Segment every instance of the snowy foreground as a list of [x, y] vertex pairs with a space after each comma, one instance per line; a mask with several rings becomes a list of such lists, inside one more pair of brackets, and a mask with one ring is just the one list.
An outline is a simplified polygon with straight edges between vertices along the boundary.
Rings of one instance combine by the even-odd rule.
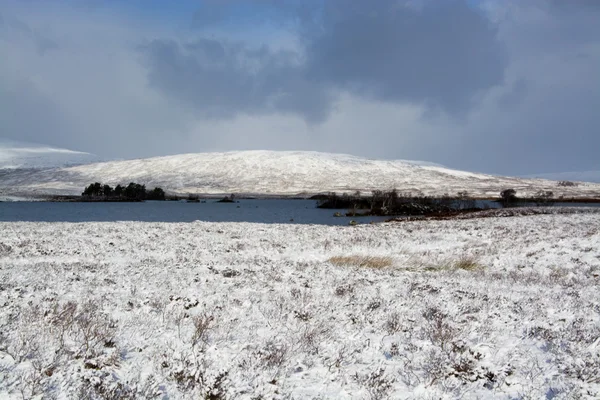
[[422, 221], [351, 227], [217, 223], [170, 224], [162, 223], [0, 223], [0, 398], [78, 398], [239, 399], [528, 398], [600, 398], [600, 213], [440, 221]]

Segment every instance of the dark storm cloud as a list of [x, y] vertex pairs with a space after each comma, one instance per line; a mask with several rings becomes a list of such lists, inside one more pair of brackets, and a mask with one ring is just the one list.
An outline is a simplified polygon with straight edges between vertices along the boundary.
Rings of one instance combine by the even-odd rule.
[[[540, 0], [529, 2], [515, 2], [516, 6], [499, 23], [500, 37], [507, 45], [512, 63], [506, 74], [508, 81], [494, 101], [483, 105], [478, 116], [470, 121], [460, 146], [462, 157], [450, 154], [443, 157], [458, 168], [515, 174], [546, 172], [600, 169], [600, 160], [596, 152], [600, 147], [600, 117], [597, 112], [600, 108], [600, 50], [600, 8], [597, 2]], [[480, 162], [485, 158], [485, 166]]]
[[496, 32], [486, 18], [469, 7], [462, 1], [434, 2], [419, 10], [398, 5], [398, 1], [356, 2], [349, 6], [346, 1], [328, 2], [325, 11], [324, 33], [313, 38], [308, 49], [309, 75], [326, 84], [332, 84], [357, 93], [385, 101], [420, 103], [454, 113], [462, 113], [470, 108], [473, 96], [480, 91], [502, 83], [507, 60], [503, 46], [496, 40]]
[[163, 14], [160, 9], [145, 10], [94, 0], [96, 7], [75, 7], [72, 3], [1, 1], [0, 8], [0, 137], [88, 151], [106, 157], [130, 158], [189, 152], [256, 149], [344, 152], [363, 156], [428, 160], [459, 169], [505, 174], [514, 174], [599, 169], [600, 89], [600, 1], [520, 0], [382, 0], [370, 2], [359, 0], [293, 0], [277, 1], [205, 0], [195, 17], [190, 7]]
[[[151, 84], [166, 94], [196, 108], [197, 112], [214, 117], [227, 117], [239, 113], [271, 113], [281, 111], [299, 114], [311, 122], [321, 122], [328, 116], [333, 100], [331, 91], [342, 90], [377, 100], [398, 103], [417, 103], [454, 114], [464, 114], [470, 109], [474, 95], [502, 83], [507, 60], [503, 47], [496, 38], [496, 33], [487, 18], [466, 5], [462, 0], [429, 4], [420, 9], [400, 5], [397, 1], [383, 0], [375, 2], [328, 1], [320, 11], [290, 8], [299, 13], [301, 42], [305, 47], [297, 53], [290, 51], [274, 51], [264, 47], [254, 51], [248, 45], [231, 44], [213, 39], [204, 39], [191, 43], [179, 43], [172, 41], [154, 41], [144, 48]], [[216, 10], [217, 16], [201, 14], [205, 18], [225, 18], [225, 11], [233, 12], [231, 2]]]
[[521, 78], [513, 82], [509, 90], [504, 93], [499, 97], [498, 102], [499, 106], [505, 109], [510, 109], [518, 106], [522, 104], [524, 98], [527, 94], [529, 90], [527, 80]]
[[[462, 160], [456, 159], [457, 154], [449, 154], [448, 158], [455, 158], [456, 167], [474, 170], [481, 170], [505, 174], [522, 175], [528, 173], [536, 173], [600, 169], [598, 154], [600, 147], [600, 136], [598, 130], [600, 123], [597, 112], [600, 108], [600, 85], [595, 84], [585, 91], [565, 88], [553, 89], [549, 87], [538, 88], [534, 97], [517, 105], [520, 113], [500, 114], [487, 117], [494, 121], [494, 126], [482, 125], [480, 131], [472, 133], [462, 145], [464, 155]], [[485, 164], [480, 163], [485, 156]]]
[[69, 147], [72, 137], [72, 127], [67, 118], [54, 103], [51, 98], [38, 91], [30, 82], [24, 80], [7, 85], [0, 85], [0, 121], [1, 137], [18, 141], [27, 141], [37, 143], [45, 143], [41, 139], [45, 137], [51, 137], [53, 143], [59, 146]]
[[250, 48], [243, 44], [235, 44], [209, 39], [201, 39], [183, 44], [170, 40], [154, 40], [142, 48], [148, 67], [150, 84], [170, 96], [180, 101], [183, 105], [192, 107], [194, 111], [210, 118], [229, 118], [240, 112], [251, 113], [301, 112], [309, 121], [324, 121], [330, 106], [328, 91], [314, 82], [306, 80], [304, 71], [298, 64], [298, 55], [288, 51], [273, 51], [264, 46], [257, 49]]

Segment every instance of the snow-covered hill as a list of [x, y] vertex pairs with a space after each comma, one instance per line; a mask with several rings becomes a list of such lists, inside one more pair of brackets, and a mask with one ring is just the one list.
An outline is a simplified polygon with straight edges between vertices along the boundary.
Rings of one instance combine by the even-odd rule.
[[590, 182], [600, 183], [600, 171], [575, 171], [571, 172], [547, 173], [531, 175], [527, 177], [532, 178], [548, 179], [562, 181]]
[[477, 196], [497, 196], [502, 189], [514, 187], [521, 196], [540, 190], [552, 190], [556, 195], [577, 196], [600, 196], [600, 184], [581, 184], [576, 187], [560, 188], [555, 181], [500, 177], [454, 170], [435, 165], [406, 161], [372, 160], [348, 155], [308, 152], [243, 151], [238, 152], [190, 154], [133, 160], [106, 162], [40, 171], [17, 170], [4, 173], [0, 172], [0, 191], [24, 194], [79, 194], [88, 183], [97, 181], [113, 185], [133, 181], [150, 186], [159, 186], [170, 192], [183, 194], [190, 193], [212, 194], [235, 193], [271, 195], [305, 195], [332, 191], [344, 192], [396, 189], [409, 192], [430, 195], [455, 194], [461, 190]]
[[101, 161], [98, 157], [93, 154], [65, 149], [36, 144], [4, 140], [0, 140], [0, 169], [37, 168], [51, 168], [69, 166]]

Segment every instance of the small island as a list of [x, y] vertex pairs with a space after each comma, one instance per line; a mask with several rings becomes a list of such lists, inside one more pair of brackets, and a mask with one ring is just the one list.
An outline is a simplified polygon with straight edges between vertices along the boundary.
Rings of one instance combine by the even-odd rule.
[[125, 186], [118, 184], [114, 189], [109, 185], [96, 182], [86, 187], [81, 196], [81, 201], [110, 202], [138, 202], [148, 200], [164, 201], [166, 197], [164, 190], [160, 187], [156, 187], [151, 190], [147, 190], [145, 185], [132, 182]]
[[234, 194], [229, 195], [231, 196], [226, 196], [221, 199], [216, 202], [218, 203], [236, 203], [235, 196]]

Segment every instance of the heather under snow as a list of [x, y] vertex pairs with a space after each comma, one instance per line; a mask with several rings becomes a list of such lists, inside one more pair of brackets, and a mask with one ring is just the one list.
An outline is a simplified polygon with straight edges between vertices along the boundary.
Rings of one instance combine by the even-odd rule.
[[0, 398], [305, 399], [474, 398], [599, 398], [600, 386], [600, 213], [437, 221], [415, 221], [351, 227], [233, 223], [1, 223], [0, 230]]

